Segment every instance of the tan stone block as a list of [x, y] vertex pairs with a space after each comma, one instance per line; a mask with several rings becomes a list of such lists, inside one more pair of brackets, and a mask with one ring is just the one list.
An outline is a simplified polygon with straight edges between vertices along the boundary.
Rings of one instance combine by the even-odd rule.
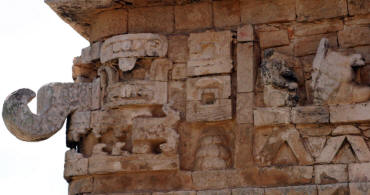
[[294, 34], [297, 36], [305, 36], [312, 35], [323, 34], [340, 31], [341, 30], [343, 30], [343, 21], [339, 19], [334, 19], [330, 20], [325, 20], [320, 22], [308, 23], [297, 23], [294, 28]]
[[305, 145], [306, 145], [308, 150], [309, 150], [311, 154], [315, 159], [319, 157], [321, 153], [323, 148], [324, 148], [326, 140], [326, 137], [322, 136], [323, 137], [309, 137], [304, 140], [306, 140]]
[[188, 36], [184, 35], [172, 35], [174, 36], [169, 36], [168, 43], [168, 58], [175, 62], [185, 62], [187, 61], [189, 56], [188, 41]]
[[168, 76], [169, 70], [173, 68], [173, 64], [172, 61], [166, 58], [160, 58], [153, 60], [149, 71], [149, 80], [154, 81], [168, 81]]
[[348, 185], [347, 183], [343, 184], [336, 184], [322, 185], [318, 185], [318, 195], [337, 195], [342, 194], [346, 195], [349, 194], [349, 190]]
[[342, 125], [337, 127], [333, 130], [332, 135], [340, 135], [357, 134], [361, 134], [361, 130], [356, 127], [352, 125]]
[[64, 176], [67, 179], [71, 178], [69, 177], [78, 176], [87, 175], [88, 161], [88, 159], [83, 157], [83, 155], [79, 153], [78, 153], [74, 150], [68, 150], [65, 154]]
[[254, 29], [252, 25], [245, 25], [240, 27], [239, 27], [237, 31], [237, 39], [239, 42], [250, 41], [254, 41]]
[[348, 10], [350, 15], [367, 14], [370, 12], [370, 1], [366, 0], [348, 0]]
[[187, 102], [186, 109], [186, 117], [187, 121], [217, 121], [228, 120], [232, 118], [232, 107], [231, 100], [229, 99], [216, 99], [213, 104], [204, 104], [200, 101], [191, 101]]
[[268, 23], [275, 22], [288, 21], [295, 20], [296, 15], [295, 10], [295, 4], [296, 4], [294, 0], [278, 0], [273, 2], [269, 1], [253, 1], [243, 0], [240, 2], [241, 14], [241, 19], [242, 23], [249, 24], [253, 24]]
[[186, 73], [187, 65], [184, 63], [176, 63], [178, 64], [174, 64], [172, 71], [172, 79], [175, 80], [182, 80], [187, 78], [187, 71]]
[[230, 189], [227, 189], [223, 190], [213, 190], [201, 191], [197, 191], [197, 195], [231, 195], [231, 191]]
[[316, 162], [321, 163], [330, 163], [337, 153], [339, 149], [342, 145], [343, 141], [345, 140], [345, 136], [341, 136], [337, 137], [330, 137], [327, 141], [326, 145], [322, 151], [320, 155], [316, 160]]
[[288, 31], [286, 30], [280, 30], [278, 31], [271, 31], [259, 32], [258, 34], [261, 48], [267, 48], [285, 45], [287, 45], [289, 44]]
[[337, 35], [336, 33], [330, 33], [328, 34], [324, 34], [307, 36], [303, 37], [298, 37], [293, 41], [294, 45], [294, 55], [297, 56], [303, 56], [312, 54], [316, 54], [317, 48], [322, 38], [327, 38], [329, 41], [329, 45], [334, 48], [338, 48]]
[[329, 110], [327, 107], [319, 106], [303, 106], [301, 107], [293, 107], [292, 110], [292, 122], [296, 124], [300, 124], [317, 123], [329, 123]]
[[370, 192], [370, 182], [364, 182], [362, 183], [349, 183], [350, 193], [352, 195], [368, 195]]
[[370, 180], [370, 163], [356, 163], [354, 164], [349, 164], [348, 170], [349, 172], [349, 181], [352, 182], [369, 182]]
[[209, 189], [220, 189], [229, 188], [237, 186], [240, 186], [240, 181], [241, 183], [242, 178], [240, 178], [240, 174], [235, 170], [214, 170], [210, 171], [196, 171], [192, 172], [192, 178], [194, 186], [193, 187], [198, 190]]
[[314, 166], [315, 174], [315, 183], [318, 184], [322, 184], [339, 183], [343, 183], [348, 182], [348, 176], [347, 165], [337, 164], [339, 165], [316, 165]]
[[279, 108], [257, 108], [254, 112], [254, 125], [257, 127], [262, 126], [277, 125], [284, 124], [288, 124], [291, 122], [290, 115], [290, 108], [286, 107], [281, 107]]
[[79, 81], [77, 80], [82, 78], [80, 77], [87, 79], [87, 82], [89, 82], [96, 77], [97, 73], [96, 69], [94, 64], [90, 64], [86, 65], [73, 65], [72, 68], [72, 77], [75, 81]]
[[137, 8], [129, 9], [128, 14], [128, 29], [129, 33], [170, 33], [174, 31], [174, 15], [172, 6], [160, 6], [158, 7], [149, 7]]
[[234, 26], [239, 25], [240, 21], [240, 10], [239, 1], [235, 0], [230, 0], [232, 1], [217, 1], [213, 2], [213, 11], [214, 23], [215, 27], [223, 27]]
[[189, 50], [189, 60], [187, 63], [187, 76], [194, 76], [211, 74], [220, 73], [227, 73], [231, 72], [232, 66], [231, 52], [231, 48], [232, 36], [231, 31], [227, 31], [215, 32], [208, 31], [201, 33], [194, 33], [190, 34], [188, 42]]
[[253, 126], [249, 124], [237, 124], [235, 128], [235, 161], [235, 168], [239, 169], [242, 168], [246, 168], [254, 164], [253, 155], [253, 148], [251, 143], [253, 142]]
[[75, 195], [84, 193], [88, 193], [93, 192], [93, 178], [91, 177], [84, 177], [86, 178], [81, 178], [74, 180], [70, 181], [69, 183], [68, 194], [71, 195]]
[[311, 21], [319, 19], [328, 18], [332, 18], [340, 16], [344, 16], [347, 15], [347, 8], [346, 1], [344, 0], [328, 0], [324, 1], [318, 0], [311, 1], [313, 0], [298, 0], [297, 3], [297, 16], [298, 16], [297, 20], [300, 21]]
[[172, 108], [180, 112], [180, 114], [181, 118], [185, 118], [186, 110], [186, 94], [185, 87], [186, 85], [184, 81], [170, 81], [168, 85], [168, 99], [169, 97], [168, 101]]
[[90, 34], [90, 41], [93, 42], [104, 39], [104, 38], [116, 35], [127, 33], [127, 11], [122, 9], [117, 10], [107, 11], [101, 13], [96, 17], [91, 25]]
[[270, 188], [266, 188], [265, 191], [265, 195], [302, 195], [300, 194], [309, 195], [317, 195], [317, 189], [315, 185], [308, 185], [306, 186], [296, 186], [286, 187]]
[[208, 28], [212, 27], [212, 6], [210, 3], [206, 2], [202, 2], [200, 3], [196, 3], [180, 6], [175, 6], [175, 27], [176, 31], [188, 30], [192, 30]]
[[198, 100], [203, 100], [204, 98], [204, 94], [209, 93], [213, 93], [214, 97], [214, 99], [225, 99], [230, 97], [231, 93], [231, 80], [230, 76], [214, 76], [210, 77], [200, 77], [187, 79], [186, 84], [187, 101]]
[[333, 127], [327, 125], [313, 124], [301, 125], [299, 124], [295, 126], [297, 127], [297, 128], [303, 136], [323, 136], [330, 135], [333, 129]]
[[237, 46], [237, 92], [253, 92], [256, 81], [257, 73], [257, 59], [258, 55], [255, 50], [253, 43], [239, 43]]
[[329, 106], [330, 114], [330, 122], [333, 123], [338, 123], [359, 122], [363, 122], [370, 121], [370, 114], [369, 116], [370, 110], [370, 103], [359, 103], [361, 104], [345, 105]]
[[152, 195], [195, 195], [198, 193], [195, 191], [173, 191], [169, 192], [153, 192]]
[[100, 99], [101, 101], [101, 94], [102, 96], [101, 91], [100, 82], [101, 82], [100, 78], [96, 78], [98, 79], [94, 79], [92, 83], [92, 98], [91, 102], [92, 106], [91, 105], [92, 109], [92, 110], [96, 110], [100, 108], [101, 104]]
[[347, 135], [346, 137], [356, 155], [360, 162], [370, 162], [370, 152], [368, 147], [362, 136], [351, 136]]
[[338, 34], [338, 38], [340, 46], [344, 48], [351, 47], [353, 47], [361, 45], [366, 45], [370, 44], [370, 35], [369, 37], [370, 32], [370, 28], [368, 26], [352, 25], [345, 25], [343, 31], [339, 31]]
[[232, 195], [264, 195], [265, 190], [262, 188], [235, 188], [237, 189], [232, 189]]
[[90, 129], [90, 120], [91, 112], [88, 111], [84, 112], [78, 112], [78, 111], [73, 113], [70, 115], [69, 126], [66, 128], [68, 129], [67, 134], [67, 140], [70, 141], [75, 142], [79, 142], [80, 140], [81, 135], [86, 135]]
[[90, 46], [85, 48], [81, 50], [81, 54], [80, 56], [75, 58], [73, 63], [77, 65], [78, 64], [89, 64], [93, 62], [94, 61], [98, 60], [100, 57], [100, 51], [102, 43], [103, 42], [97, 42], [90, 45]]
[[[370, 46], [358, 46], [353, 48], [354, 52], [354, 53], [358, 53], [362, 55], [362, 56], [365, 60], [366, 65], [367, 64], [370, 64]], [[368, 69], [366, 71], [370, 69], [369, 65], [368, 67], [363, 69]], [[369, 81], [370, 83], [370, 79], [368, 76], [367, 78]]]
[[236, 115], [236, 119], [238, 123], [245, 123], [252, 124], [253, 122], [253, 116], [254, 98], [254, 93], [252, 92], [250, 93], [238, 93], [237, 96], [237, 102]]

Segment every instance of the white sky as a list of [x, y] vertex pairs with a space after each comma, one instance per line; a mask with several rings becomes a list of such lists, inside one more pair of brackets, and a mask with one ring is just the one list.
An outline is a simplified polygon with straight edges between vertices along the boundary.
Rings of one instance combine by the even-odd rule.
[[[82, 48], [88, 46], [88, 42], [65, 23], [41, 0], [1, 0], [0, 9], [0, 79], [0, 107], [1, 111], [4, 99], [12, 92], [21, 88], [30, 88], [36, 92], [42, 85], [52, 82], [72, 82], [71, 69], [73, 57], [79, 55]], [[0, 123], [0, 194], [7, 195], [67, 195], [68, 187], [63, 177], [64, 161], [64, 154], [67, 149], [65, 145], [65, 127], [49, 139], [45, 141], [34, 143], [29, 143], [18, 140], [8, 132], [1, 118]], [[32, 111], [36, 110], [35, 99], [30, 105]]]

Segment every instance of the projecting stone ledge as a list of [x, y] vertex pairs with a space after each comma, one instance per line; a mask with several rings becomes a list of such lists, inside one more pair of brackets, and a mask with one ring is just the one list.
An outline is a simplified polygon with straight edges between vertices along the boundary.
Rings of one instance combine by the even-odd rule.
[[354, 104], [348, 105], [344, 105], [330, 106], [329, 111], [330, 109], [330, 122], [333, 123], [342, 123], [357, 122], [361, 122], [370, 121], [370, 103], [368, 102], [369, 103]]

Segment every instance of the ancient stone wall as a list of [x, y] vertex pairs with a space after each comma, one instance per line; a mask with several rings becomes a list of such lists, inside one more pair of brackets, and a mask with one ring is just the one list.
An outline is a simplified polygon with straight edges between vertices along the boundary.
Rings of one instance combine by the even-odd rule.
[[[67, 133], [67, 144], [71, 149], [66, 153], [65, 176], [70, 185], [69, 195], [107, 194], [112, 195], [196, 195], [297, 194], [370, 194], [370, 0], [259, 0], [183, 1], [160, 0], [98, 1], [97, 5], [74, 4], [69, 1], [49, 1], [49, 5], [92, 43], [74, 60], [73, 77], [76, 83], [87, 83], [89, 87], [89, 105], [75, 110], [68, 118]], [[74, 6], [85, 7], [76, 13]]]

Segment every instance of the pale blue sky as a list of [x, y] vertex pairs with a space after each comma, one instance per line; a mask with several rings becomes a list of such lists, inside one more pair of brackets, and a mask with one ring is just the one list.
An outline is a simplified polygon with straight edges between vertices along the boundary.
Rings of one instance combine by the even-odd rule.
[[[36, 91], [43, 85], [52, 82], [72, 82], [72, 77], [71, 69], [73, 57], [79, 55], [82, 48], [88, 46], [88, 42], [76, 33], [71, 27], [66, 24], [41, 0], [1, 0], [0, 13], [0, 55], [1, 59], [0, 94], [0, 106], [2, 110], [2, 104], [7, 95], [20, 88], [29, 88]], [[68, 186], [63, 177], [64, 159], [64, 154], [67, 149], [65, 145], [65, 128], [48, 140], [36, 143], [29, 143], [18, 140], [8, 132], [1, 118], [0, 123], [0, 194], [7, 195], [67, 195]], [[31, 109], [35, 111], [35, 99], [30, 105]]]

